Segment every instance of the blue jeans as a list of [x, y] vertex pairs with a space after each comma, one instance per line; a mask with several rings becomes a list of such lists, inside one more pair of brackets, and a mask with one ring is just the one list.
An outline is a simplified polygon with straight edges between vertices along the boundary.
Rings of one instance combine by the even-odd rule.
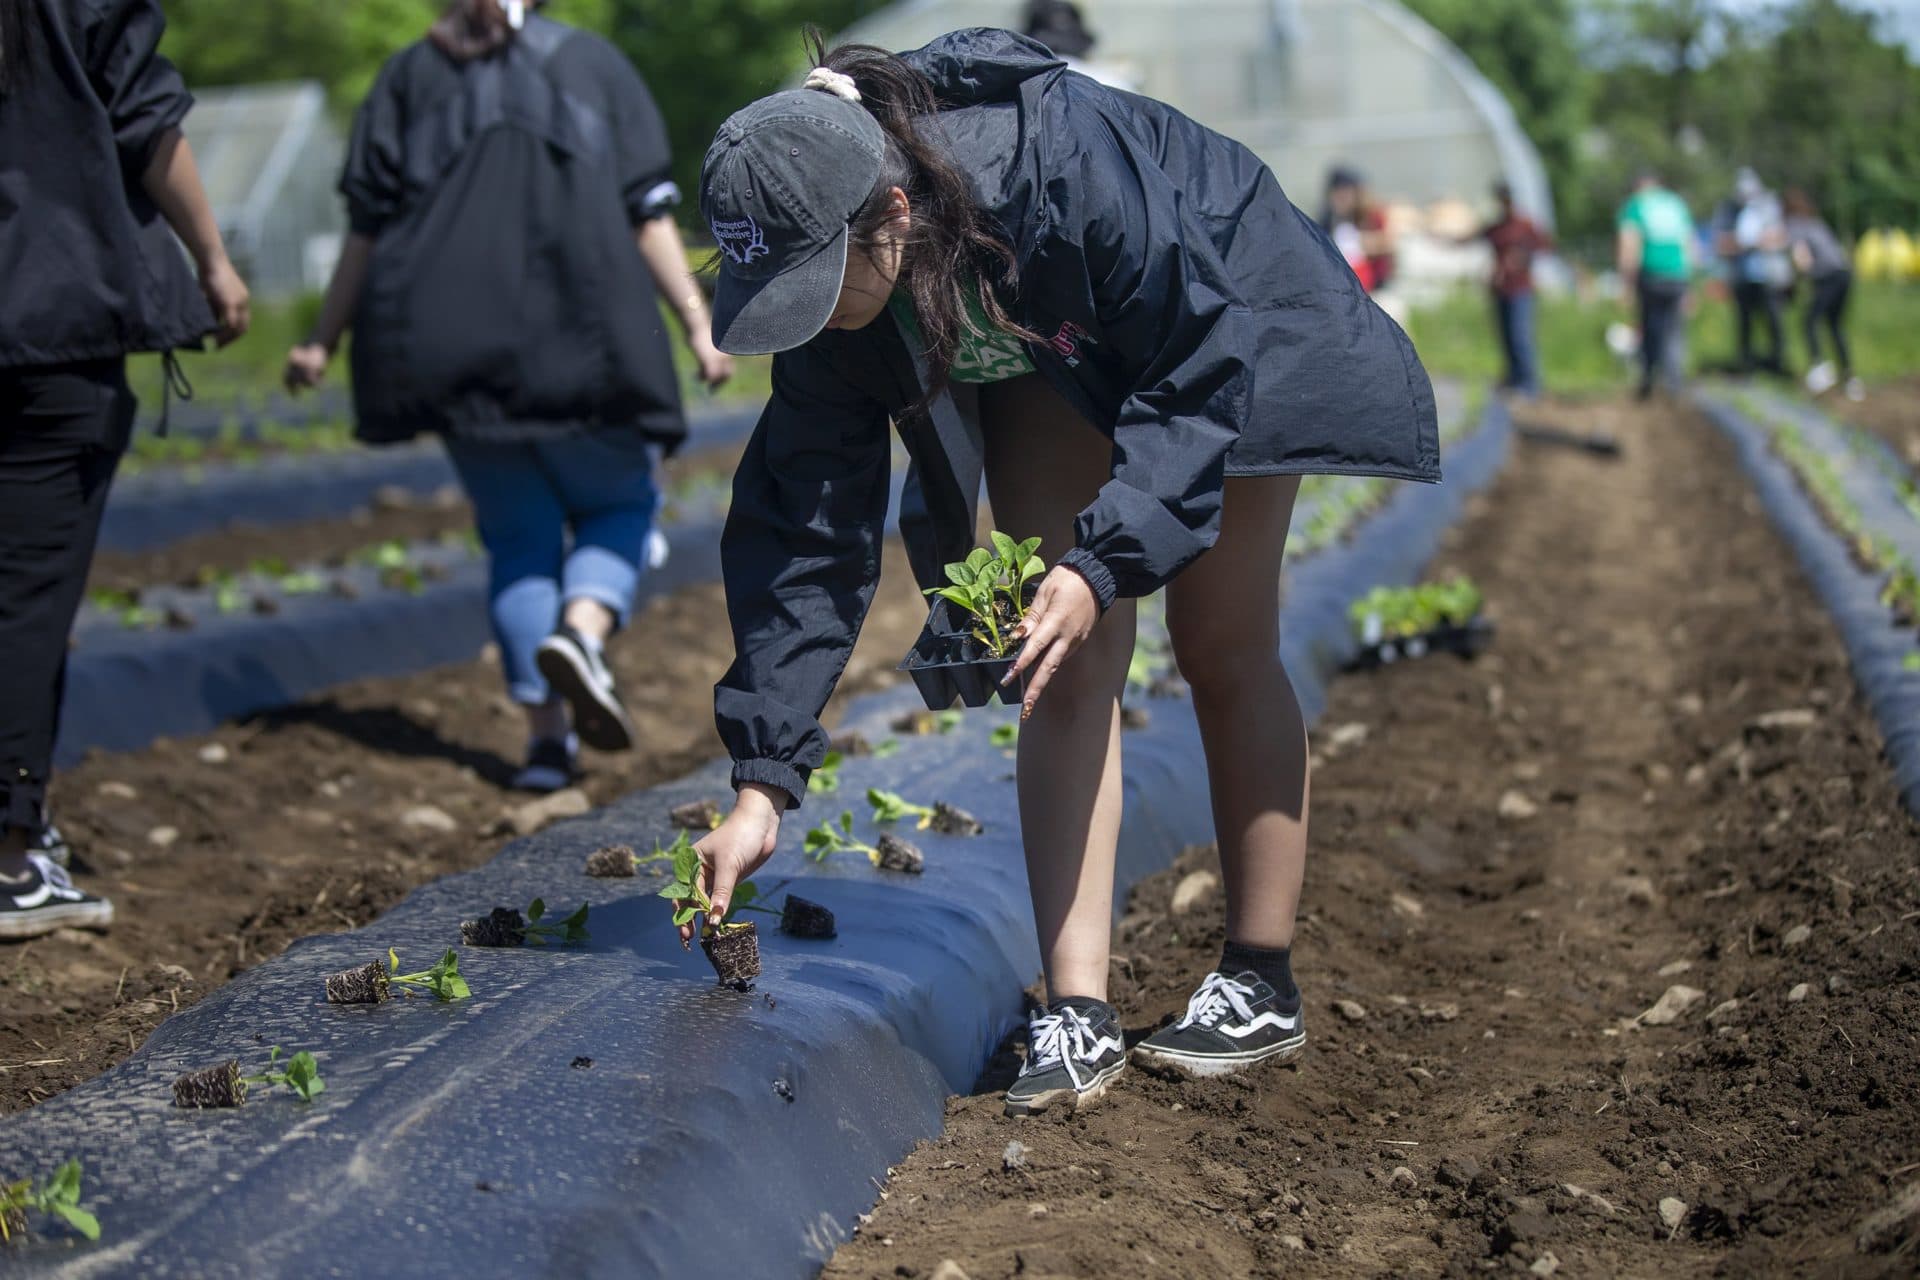
[[636, 436], [580, 435], [518, 441], [446, 440], [448, 452], [474, 508], [478, 533], [490, 556], [490, 611], [511, 698], [525, 705], [544, 705], [551, 695], [534, 662], [536, 646], [554, 630], [567, 603], [584, 597], [606, 606], [623, 626], [629, 617], [657, 501], [647, 446]]
[[1513, 297], [1494, 295], [1494, 304], [1507, 366], [1506, 375], [1501, 387], [1519, 390], [1529, 396], [1538, 396], [1540, 387], [1534, 328], [1535, 297], [1530, 291]]

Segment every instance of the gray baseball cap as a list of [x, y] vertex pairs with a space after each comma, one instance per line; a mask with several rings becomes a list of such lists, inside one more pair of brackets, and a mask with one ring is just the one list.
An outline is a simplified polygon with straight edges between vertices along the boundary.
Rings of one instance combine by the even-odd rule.
[[722, 255], [712, 321], [714, 345], [735, 355], [767, 354], [799, 347], [816, 336], [831, 318], [846, 274], [850, 220], [866, 201], [880, 175], [886, 143], [882, 127], [863, 106], [822, 91], [799, 88], [762, 98], [731, 116], [719, 129], [702, 166], [701, 209]]

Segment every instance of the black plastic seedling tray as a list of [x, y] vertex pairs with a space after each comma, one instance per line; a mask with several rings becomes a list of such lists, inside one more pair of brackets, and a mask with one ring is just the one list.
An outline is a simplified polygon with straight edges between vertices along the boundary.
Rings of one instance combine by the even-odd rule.
[[1363, 646], [1347, 665], [1349, 671], [1367, 670], [1437, 653], [1451, 653], [1468, 660], [1476, 659], [1491, 644], [1495, 633], [1494, 623], [1483, 616], [1477, 616], [1464, 625], [1439, 627], [1410, 637], [1391, 637]]
[[936, 598], [920, 637], [898, 668], [909, 674], [929, 710], [947, 710], [957, 699], [970, 709], [986, 705], [997, 695], [1006, 705], [1019, 705], [1023, 688], [1000, 684], [1018, 657], [1019, 646], [1003, 658], [965, 656], [982, 648], [970, 635], [970, 628], [955, 618], [955, 607], [948, 600]]

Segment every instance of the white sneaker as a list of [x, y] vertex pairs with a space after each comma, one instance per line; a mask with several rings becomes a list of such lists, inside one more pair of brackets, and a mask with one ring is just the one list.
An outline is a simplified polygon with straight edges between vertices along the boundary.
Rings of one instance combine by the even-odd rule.
[[1848, 378], [1845, 388], [1845, 395], [1848, 400], [1854, 402], [1860, 402], [1864, 400], [1866, 395], [1864, 384], [1859, 377]]
[[1809, 392], [1815, 395], [1820, 395], [1833, 388], [1839, 379], [1834, 366], [1831, 362], [1823, 361], [1812, 367], [1805, 376], [1804, 384]]

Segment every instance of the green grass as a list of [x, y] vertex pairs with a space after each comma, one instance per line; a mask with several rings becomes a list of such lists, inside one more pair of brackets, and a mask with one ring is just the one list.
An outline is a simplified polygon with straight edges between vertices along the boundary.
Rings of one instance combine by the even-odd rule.
[[[1605, 346], [1604, 333], [1608, 323], [1633, 319], [1619, 304], [1543, 296], [1539, 300], [1537, 330], [1545, 386], [1550, 392], [1575, 395], [1614, 390], [1630, 385], [1633, 375]], [[1461, 288], [1434, 305], [1416, 310], [1409, 318], [1408, 331], [1429, 372], [1476, 382], [1495, 381], [1503, 371], [1490, 300], [1482, 288]], [[1886, 282], [1857, 283], [1848, 314], [1848, 332], [1857, 372], [1871, 382], [1920, 372], [1920, 345], [1911, 336], [1920, 330], [1920, 287]], [[1700, 289], [1688, 331], [1690, 356], [1695, 369], [1729, 363], [1735, 350], [1734, 311], [1730, 302]], [[1808, 362], [1800, 334], [1801, 299], [1794, 302], [1785, 316], [1790, 367], [1804, 369]]]
[[[287, 351], [308, 334], [319, 308], [318, 294], [287, 301], [254, 304], [251, 330], [241, 340], [219, 351], [183, 352], [180, 360], [199, 404], [225, 407], [263, 403], [278, 390]], [[770, 392], [771, 357], [735, 358], [735, 377], [716, 395], [705, 390], [695, 379], [693, 357], [670, 314], [663, 309], [663, 319], [672, 338], [672, 348], [686, 406], [690, 410], [707, 403], [763, 402]], [[161, 358], [144, 354], [129, 360], [128, 377], [148, 418], [157, 415], [162, 392]], [[327, 385], [344, 389], [350, 386], [349, 353], [345, 344], [327, 374]]]

